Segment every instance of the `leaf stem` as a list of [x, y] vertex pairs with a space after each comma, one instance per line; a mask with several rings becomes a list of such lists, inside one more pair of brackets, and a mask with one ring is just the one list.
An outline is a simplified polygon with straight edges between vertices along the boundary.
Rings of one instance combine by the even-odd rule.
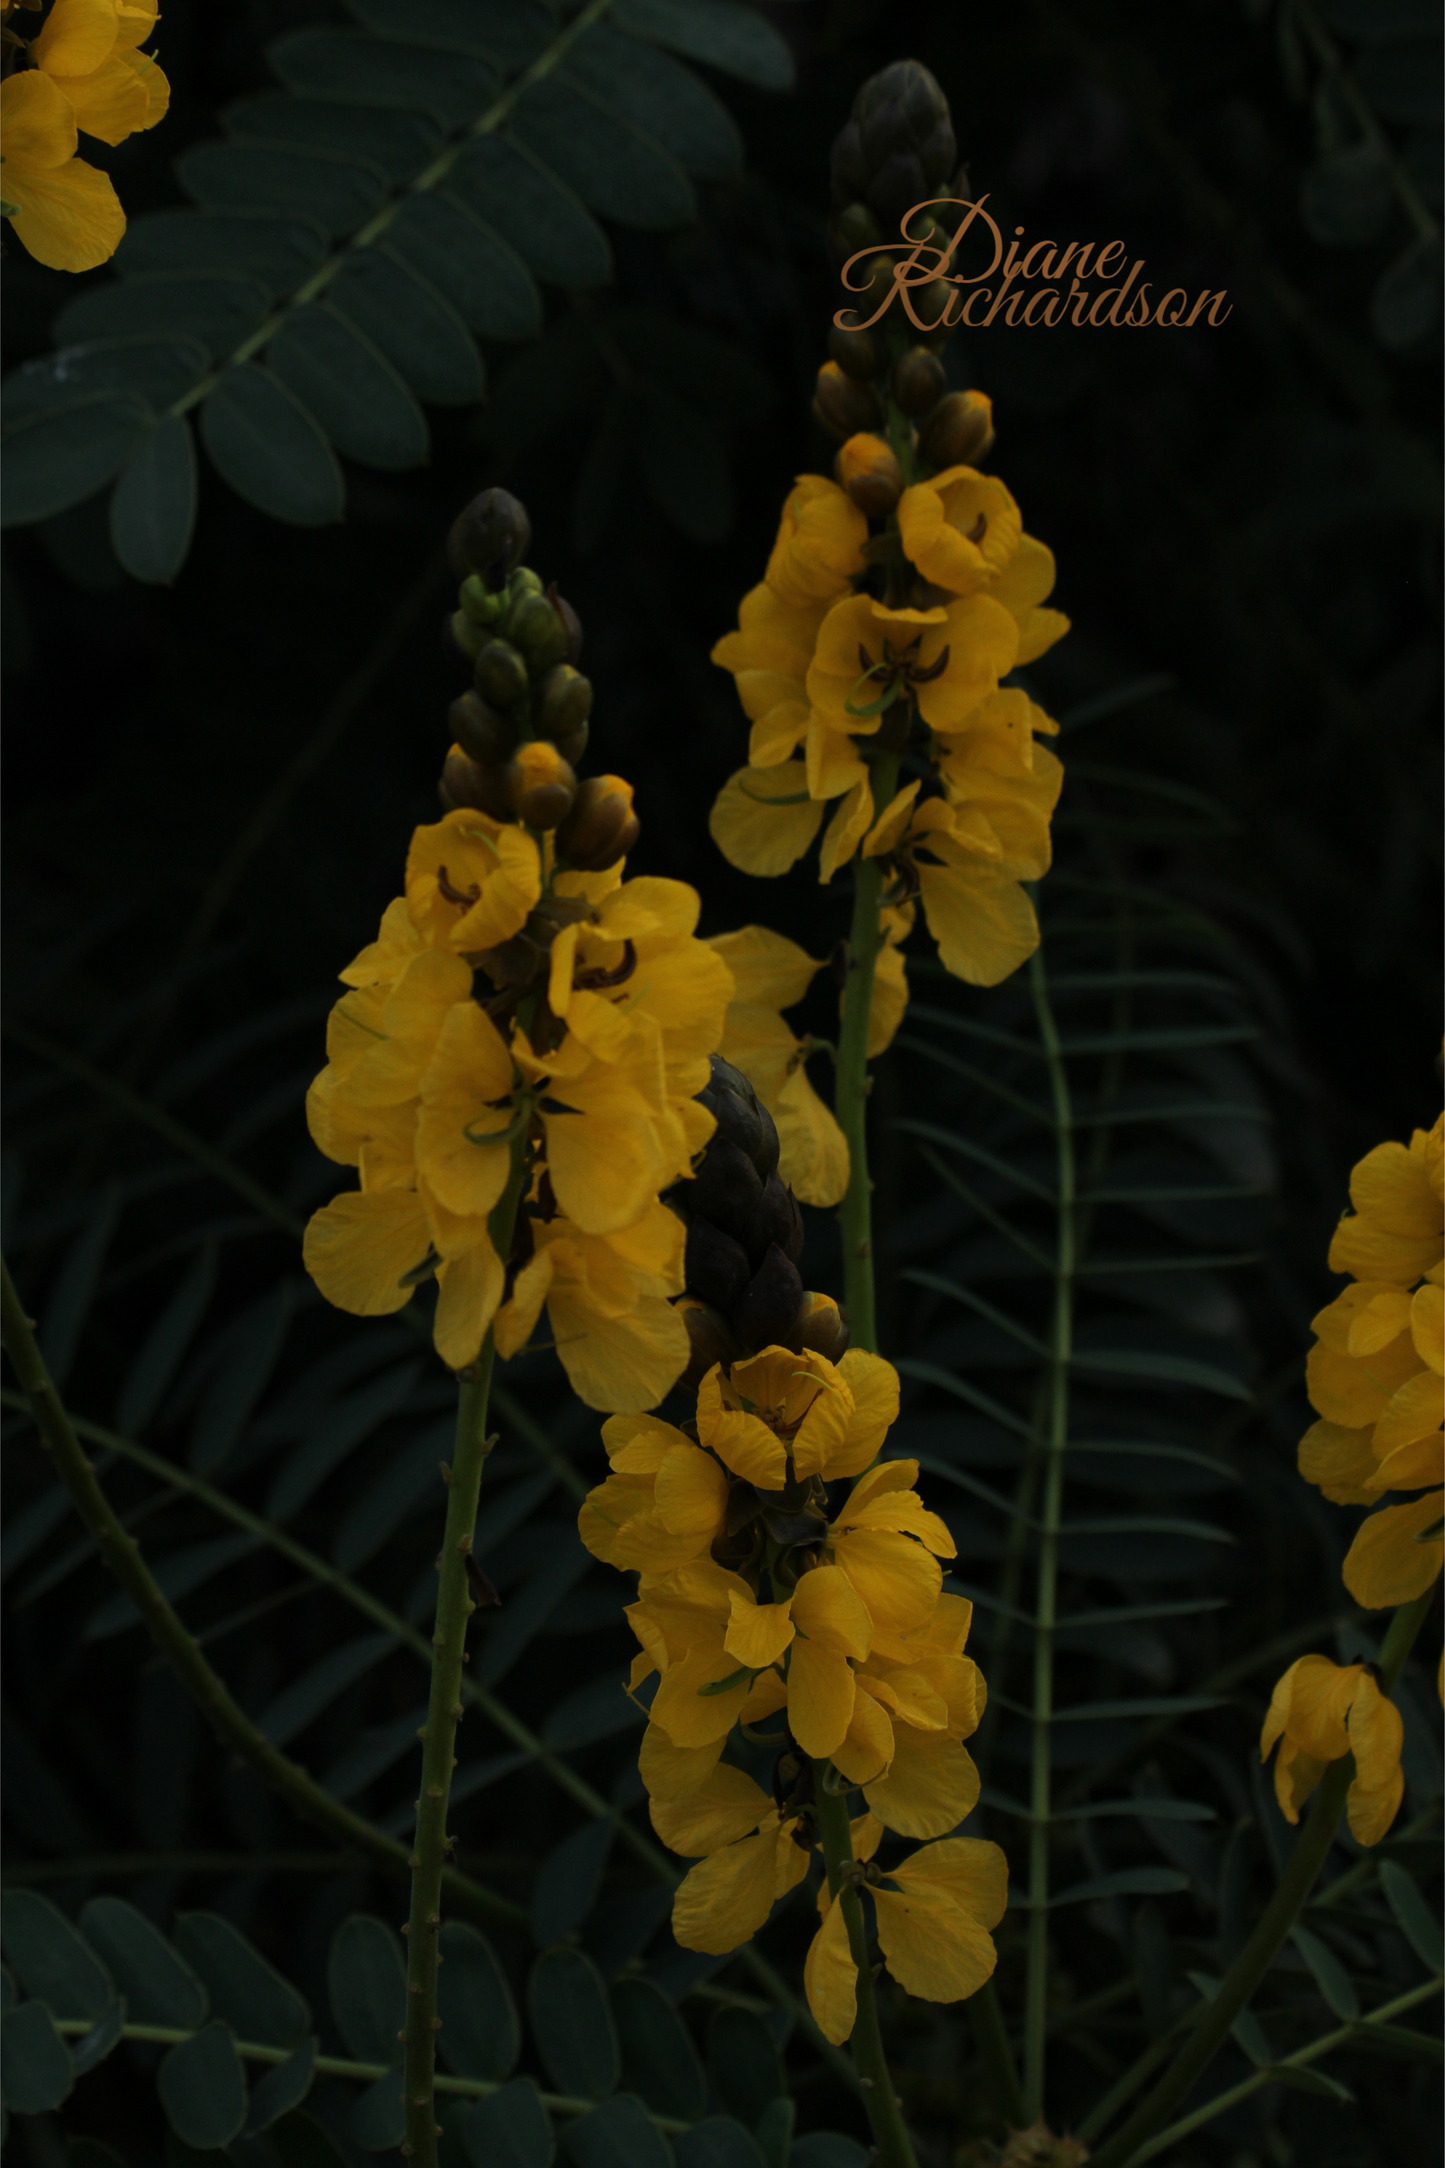
[[[1352, 1755], [1329, 1764], [1284, 1875], [1250, 1938], [1224, 1978], [1214, 1999], [1201, 2009], [1198, 2020], [1170, 2070], [1119, 2131], [1093, 2157], [1094, 2168], [1122, 2168], [1148, 2155], [1143, 2150], [1171, 2109], [1186, 2095], [1225, 2039], [1241, 2010], [1246, 2006], [1305, 1905], [1331, 1847], [1355, 1769]], [[1413, 1603], [1397, 1608], [1380, 1650], [1379, 1665], [1382, 1692], [1390, 1693], [1435, 1597], [1434, 1585]]]
[[[835, 1110], [849, 1150], [849, 1182], [839, 1212], [844, 1268], [844, 1303], [851, 1330], [851, 1345], [877, 1353], [877, 1334], [870, 1177], [867, 1152], [868, 1043], [874, 978], [880, 948], [883, 871], [879, 859], [858, 859], [855, 870], [855, 890], [836, 1065]], [[875, 814], [890, 802], [896, 790], [899, 756], [882, 754], [871, 766], [871, 787]]]
[[[0, 1257], [0, 1313], [4, 1345], [24, 1389], [37, 1426], [59, 1474], [106, 1563], [135, 1604], [152, 1637], [223, 1742], [239, 1753], [302, 1818], [391, 1872], [406, 1869], [406, 1848], [345, 1806], [277, 1748], [246, 1716], [164, 1595], [102, 1489], [49, 1373], [4, 1261]], [[527, 1917], [522, 1908], [459, 1875], [453, 1887], [475, 1917], [518, 1923]]]
[[851, 2045], [874, 2139], [879, 2168], [917, 2168], [916, 2158], [886, 2061], [879, 2022], [862, 1905], [857, 1886], [846, 1873], [853, 1859], [846, 1793], [831, 1791], [825, 1779], [833, 1774], [830, 1761], [815, 1761], [815, 1810], [833, 1899], [842, 1905], [851, 1951], [857, 1972], [857, 2011]]
[[1048, 1373], [1042, 1511], [1036, 1596], [1030, 1792], [1029, 1899], [1024, 2057], [1024, 2121], [1031, 2124], [1043, 2114], [1047, 2010], [1050, 1843], [1051, 1737], [1058, 1556], [1069, 1420], [1069, 1382], [1076, 1255], [1074, 1134], [1068, 1080], [1049, 996], [1041, 948], [1030, 960], [1030, 979], [1037, 1020], [1045, 1052], [1055, 1112], [1057, 1167], [1057, 1235], [1054, 1312]]

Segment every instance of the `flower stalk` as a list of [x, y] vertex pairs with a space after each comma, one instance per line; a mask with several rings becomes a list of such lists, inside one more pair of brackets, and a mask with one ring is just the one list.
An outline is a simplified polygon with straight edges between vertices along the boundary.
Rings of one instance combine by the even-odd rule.
[[[882, 862], [876, 857], [858, 861], [836, 1069], [835, 1111], [849, 1151], [849, 1182], [839, 1212], [844, 1258], [844, 1299], [854, 1345], [873, 1353], [878, 1351], [874, 1265], [871, 1222], [871, 1184], [867, 1152], [868, 1044], [874, 980], [881, 943]], [[875, 813], [890, 802], [897, 787], [898, 756], [884, 754], [872, 766], [872, 794]]]
[[832, 1896], [842, 1906], [850, 1950], [857, 1972], [857, 2015], [851, 2043], [880, 2168], [916, 2168], [916, 2157], [887, 2065], [878, 2016], [863, 1910], [857, 1882], [851, 1872], [853, 1857], [846, 1793], [831, 1789], [832, 1763], [820, 1760], [814, 1764], [815, 1814]]

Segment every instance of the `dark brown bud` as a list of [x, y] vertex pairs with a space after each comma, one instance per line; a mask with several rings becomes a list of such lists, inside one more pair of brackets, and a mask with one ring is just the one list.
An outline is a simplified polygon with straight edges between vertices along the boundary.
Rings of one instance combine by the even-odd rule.
[[804, 1294], [799, 1309], [784, 1343], [797, 1353], [810, 1349], [836, 1364], [847, 1350], [850, 1339], [850, 1329], [835, 1300], [825, 1294], [808, 1291]]
[[579, 785], [572, 811], [557, 831], [556, 845], [558, 858], [574, 868], [590, 871], [606, 870], [633, 849], [640, 833], [640, 822], [632, 810], [633, 786], [615, 775], [588, 778]]
[[694, 1216], [689, 1224], [685, 1253], [685, 1285], [687, 1293], [723, 1312], [728, 1312], [744, 1293], [752, 1275], [748, 1254], [740, 1243], [703, 1217]]
[[939, 469], [962, 464], [975, 464], [986, 456], [995, 439], [989, 398], [979, 391], [954, 392], [944, 398], [929, 417], [920, 434], [919, 452], [929, 464]]
[[844, 328], [836, 325], [831, 326], [827, 342], [829, 355], [850, 378], [867, 381], [879, 376], [883, 365], [883, 350], [874, 332]]
[[470, 574], [478, 574], [490, 590], [504, 586], [514, 568], [523, 562], [530, 546], [532, 528], [524, 506], [504, 489], [490, 488], [473, 499], [453, 523], [447, 543], [448, 564], [459, 584]]
[[926, 347], [916, 346], [908, 350], [895, 365], [892, 386], [894, 399], [905, 414], [912, 418], [928, 414], [947, 391], [946, 375], [939, 357]]
[[754, 1265], [760, 1265], [769, 1246], [776, 1244], [792, 1262], [797, 1263], [802, 1251], [804, 1234], [801, 1212], [790, 1187], [784, 1185], [775, 1170], [764, 1184], [762, 1205], [754, 1223], [749, 1249]]
[[544, 593], [527, 594], [512, 608], [507, 627], [507, 639], [522, 653], [531, 676], [541, 677], [555, 665], [562, 663], [568, 643], [567, 629], [559, 614]]
[[535, 704], [535, 726], [539, 734], [561, 745], [580, 730], [584, 732], [583, 743], [593, 701], [592, 682], [567, 663], [557, 663], [543, 678]]
[[884, 417], [881, 402], [872, 387], [846, 375], [836, 362], [830, 361], [819, 370], [813, 409], [825, 427], [841, 440], [881, 426]]
[[720, 1363], [727, 1367], [743, 1353], [742, 1348], [723, 1315], [710, 1306], [684, 1296], [676, 1306], [686, 1325], [692, 1350], [691, 1359], [677, 1384], [694, 1391], [710, 1370]]
[[543, 831], [555, 829], [572, 809], [578, 791], [575, 774], [554, 745], [543, 738], [521, 744], [504, 771], [511, 808], [516, 818], [529, 827]]
[[526, 663], [518, 649], [507, 640], [493, 639], [481, 648], [477, 656], [474, 675], [477, 691], [495, 705], [504, 709], [517, 707], [527, 696], [529, 682]]
[[475, 762], [460, 747], [454, 746], [447, 756], [438, 785], [439, 794], [444, 810], [450, 811], [464, 806], [483, 811], [494, 819], [506, 821], [512, 818], [509, 798], [502, 772], [499, 768]]
[[485, 701], [473, 690], [462, 695], [451, 704], [448, 715], [452, 735], [472, 761], [502, 766], [509, 759], [516, 743], [516, 731], [512, 724]]
[[746, 1349], [754, 1351], [773, 1345], [783, 1345], [797, 1315], [803, 1292], [801, 1279], [796, 1267], [775, 1244], [739, 1301], [729, 1314], [728, 1321]]
[[718, 1121], [716, 1135], [744, 1149], [764, 1184], [777, 1168], [781, 1148], [772, 1116], [759, 1099], [747, 1075], [716, 1053], [710, 1057], [711, 1077], [708, 1085], [696, 1096]]
[[870, 519], [884, 519], [896, 508], [903, 489], [903, 474], [895, 454], [883, 438], [870, 431], [849, 438], [838, 453], [835, 463], [835, 476], [856, 507]]
[[763, 1184], [751, 1159], [740, 1146], [716, 1134], [704, 1154], [692, 1183], [683, 1192], [690, 1215], [708, 1220], [748, 1248], [762, 1202]]

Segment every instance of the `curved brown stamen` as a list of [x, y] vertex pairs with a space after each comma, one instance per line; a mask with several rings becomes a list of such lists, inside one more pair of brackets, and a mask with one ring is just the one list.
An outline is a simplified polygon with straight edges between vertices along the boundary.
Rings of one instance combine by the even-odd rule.
[[460, 906], [470, 905], [480, 899], [480, 887], [474, 883], [464, 892], [459, 890], [450, 882], [445, 865], [439, 865], [437, 872], [438, 888], [446, 900]]
[[933, 664], [925, 668], [912, 667], [909, 673], [911, 682], [915, 684], [924, 684], [934, 681], [944, 673], [947, 668], [950, 657], [950, 647], [946, 644]]
[[980, 512], [974, 525], [968, 532], [965, 538], [975, 544], [981, 541], [987, 529], [987, 517], [985, 513]]
[[598, 967], [576, 974], [573, 980], [574, 990], [598, 990], [622, 984], [635, 973], [637, 961], [635, 946], [631, 940], [625, 940], [623, 944], [624, 953], [619, 965], [609, 972]]

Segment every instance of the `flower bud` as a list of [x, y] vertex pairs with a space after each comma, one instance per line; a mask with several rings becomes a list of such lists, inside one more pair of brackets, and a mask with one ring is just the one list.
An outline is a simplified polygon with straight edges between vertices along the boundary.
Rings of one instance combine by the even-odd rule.
[[522, 597], [512, 608], [507, 627], [507, 639], [521, 652], [532, 677], [540, 677], [563, 660], [567, 644], [567, 630], [558, 613], [543, 593], [532, 593]]
[[494, 639], [481, 648], [477, 656], [474, 675], [477, 690], [497, 707], [515, 708], [526, 698], [529, 684], [526, 664], [520, 652], [508, 640]]
[[893, 396], [904, 413], [914, 419], [929, 413], [948, 390], [942, 361], [925, 346], [914, 346], [901, 356], [893, 370]]
[[458, 609], [444, 622], [443, 645], [448, 655], [457, 658], [469, 666], [473, 664], [483, 645], [491, 636], [462, 609]]
[[567, 635], [567, 646], [562, 659], [569, 664], [576, 665], [580, 659], [583, 641], [583, 630], [577, 614], [568, 601], [560, 595], [554, 580], [546, 591], [549, 599], [561, 618]]
[[877, 427], [884, 420], [881, 402], [872, 387], [846, 375], [834, 360], [821, 367], [817, 378], [814, 411], [823, 426], [840, 439], [845, 439], [860, 431]]
[[918, 336], [932, 346], [941, 346], [947, 343], [952, 328], [943, 323], [944, 314], [956, 291], [948, 279], [940, 276], [908, 289], [908, 298], [918, 328]]
[[846, 329], [835, 324], [831, 327], [827, 342], [829, 355], [850, 378], [869, 381], [879, 375], [883, 364], [883, 351], [873, 332], [853, 329]]
[[506, 608], [503, 597], [488, 590], [478, 575], [472, 573], [462, 582], [459, 592], [459, 601], [464, 612], [474, 624], [485, 627], [494, 627]]
[[571, 810], [578, 790], [575, 775], [556, 747], [545, 739], [536, 739], [519, 746], [504, 772], [512, 813], [527, 826], [539, 830], [554, 830]]
[[956, 145], [947, 98], [929, 70], [911, 59], [893, 62], [863, 83], [855, 97], [850, 118], [835, 140], [832, 153], [832, 191], [835, 205], [863, 202], [890, 234], [914, 205], [942, 194], [956, 158]]
[[805, 1293], [791, 1328], [782, 1343], [798, 1353], [808, 1349], [818, 1353], [831, 1362], [838, 1363], [850, 1343], [850, 1329], [835, 1300], [828, 1295], [810, 1291]]
[[838, 453], [835, 463], [835, 475], [856, 507], [871, 519], [884, 519], [895, 509], [903, 490], [903, 477], [899, 463], [891, 448], [882, 437], [870, 432], [851, 436]]
[[729, 1312], [745, 1291], [752, 1276], [752, 1266], [742, 1244], [699, 1215], [690, 1220], [686, 1242], [684, 1270], [687, 1293], [723, 1312]]
[[962, 464], [975, 464], [987, 455], [995, 440], [989, 397], [979, 391], [949, 393], [934, 410], [921, 430], [919, 450], [923, 458], [937, 470]]
[[872, 213], [862, 201], [840, 198], [843, 207], [836, 211], [830, 225], [829, 239], [836, 258], [841, 263], [865, 248], [884, 245], [889, 238]]
[[745, 1348], [753, 1352], [771, 1345], [781, 1345], [792, 1326], [803, 1298], [802, 1282], [796, 1267], [775, 1244], [728, 1317], [728, 1322]]
[[751, 1159], [741, 1147], [724, 1137], [715, 1134], [699, 1162], [694, 1178], [684, 1191], [684, 1200], [691, 1216], [706, 1219], [748, 1249], [760, 1211], [764, 1186]]
[[468, 756], [474, 761], [499, 767], [505, 764], [514, 750], [517, 735], [514, 726], [472, 690], [452, 702], [448, 716], [449, 724], [454, 737]]
[[460, 746], [454, 745], [447, 754], [437, 790], [444, 810], [451, 811], [463, 806], [481, 810], [496, 820], [508, 821], [513, 816], [502, 772], [499, 768], [473, 760]]
[[524, 565], [512, 573], [507, 584], [508, 600], [514, 605], [524, 597], [544, 592], [544, 584], [539, 574], [531, 568]]
[[559, 663], [547, 672], [540, 686], [535, 704], [535, 727], [538, 734], [565, 748], [580, 730], [584, 747], [593, 697], [592, 682], [567, 663]]
[[459, 583], [470, 574], [478, 574], [489, 589], [502, 588], [514, 568], [524, 560], [531, 542], [530, 522], [524, 506], [504, 489], [490, 488], [474, 498], [452, 524], [447, 545], [448, 564]]
[[778, 1167], [780, 1144], [772, 1116], [759, 1099], [752, 1084], [745, 1074], [718, 1054], [710, 1056], [710, 1081], [696, 1097], [714, 1116], [717, 1123], [716, 1135], [740, 1146], [749, 1157], [764, 1184]]
[[692, 1352], [687, 1368], [677, 1383], [685, 1389], [695, 1390], [707, 1373], [719, 1363], [728, 1366], [744, 1352], [724, 1316], [711, 1306], [685, 1296], [675, 1305], [688, 1331]]
[[776, 1170], [765, 1181], [761, 1207], [755, 1218], [748, 1246], [750, 1257], [755, 1266], [761, 1264], [769, 1247], [775, 1245], [795, 1264], [803, 1251], [804, 1230], [801, 1213], [791, 1189], [783, 1184]]
[[572, 810], [558, 830], [556, 840], [557, 857], [576, 869], [601, 872], [613, 865], [633, 849], [640, 833], [640, 822], [632, 810], [633, 786], [615, 775], [588, 778], [580, 784]]

